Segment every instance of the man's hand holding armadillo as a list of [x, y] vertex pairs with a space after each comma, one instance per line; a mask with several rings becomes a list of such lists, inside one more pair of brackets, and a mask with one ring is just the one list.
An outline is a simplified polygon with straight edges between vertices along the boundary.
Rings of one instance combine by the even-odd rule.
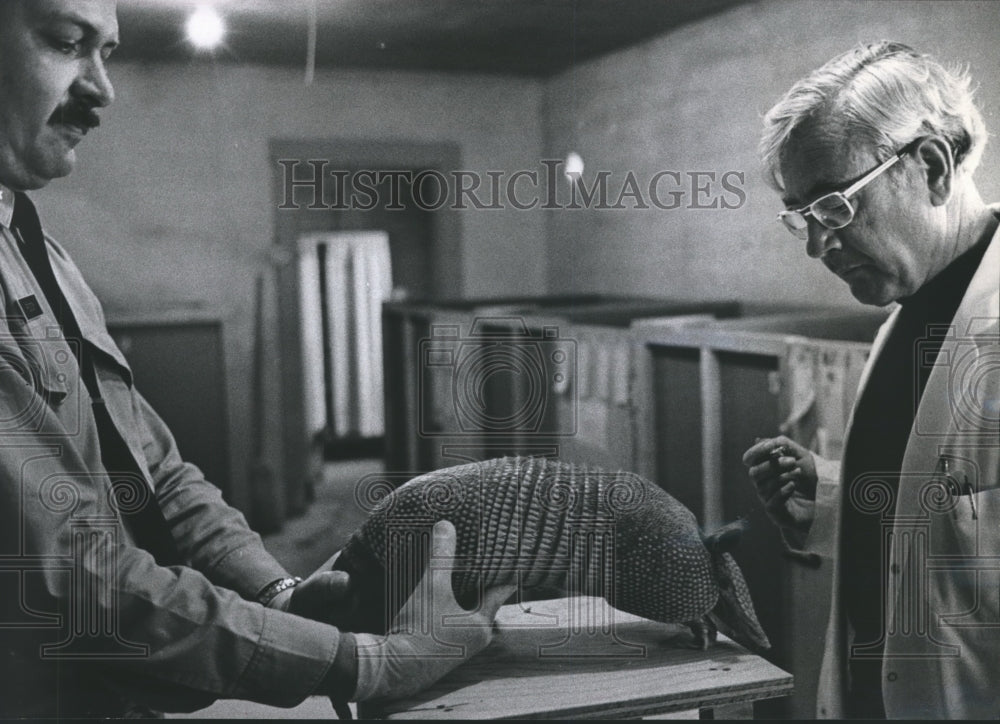
[[341, 626], [343, 621], [349, 620], [358, 602], [351, 596], [350, 577], [345, 571], [317, 571], [293, 588], [286, 610], [290, 613], [337, 626]]
[[358, 683], [352, 700], [357, 701], [410, 695], [428, 687], [460, 664], [486, 647], [492, 637], [492, 625], [498, 609], [517, 590], [515, 585], [498, 586], [485, 591], [478, 609], [470, 612], [457, 603], [452, 588], [452, 570], [456, 544], [455, 527], [449, 521], [438, 521], [433, 528], [430, 566], [397, 616], [388, 634], [383, 637], [362, 633], [355, 633], [358, 668]]

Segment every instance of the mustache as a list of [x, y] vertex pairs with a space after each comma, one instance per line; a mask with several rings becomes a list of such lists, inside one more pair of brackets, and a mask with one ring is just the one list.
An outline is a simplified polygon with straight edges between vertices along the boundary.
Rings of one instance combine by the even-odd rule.
[[100, 125], [100, 118], [92, 105], [83, 101], [75, 100], [77, 101], [71, 101], [57, 108], [52, 118], [55, 122], [64, 124], [80, 126], [87, 129], [95, 128]]

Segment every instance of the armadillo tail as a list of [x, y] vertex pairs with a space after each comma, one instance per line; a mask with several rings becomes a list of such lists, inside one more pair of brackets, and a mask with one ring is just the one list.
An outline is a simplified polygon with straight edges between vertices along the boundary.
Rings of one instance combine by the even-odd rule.
[[720, 591], [718, 601], [709, 615], [722, 633], [754, 652], [770, 649], [769, 639], [758, 621], [747, 584], [738, 565], [729, 553], [721, 552], [713, 555], [713, 563]]

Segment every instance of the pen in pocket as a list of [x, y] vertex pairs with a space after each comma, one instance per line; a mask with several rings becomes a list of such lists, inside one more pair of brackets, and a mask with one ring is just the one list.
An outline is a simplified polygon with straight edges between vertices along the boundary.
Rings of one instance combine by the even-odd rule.
[[969, 498], [973, 521], [978, 519], [978, 513], [975, 492], [967, 476], [964, 476], [964, 485], [965, 493]]

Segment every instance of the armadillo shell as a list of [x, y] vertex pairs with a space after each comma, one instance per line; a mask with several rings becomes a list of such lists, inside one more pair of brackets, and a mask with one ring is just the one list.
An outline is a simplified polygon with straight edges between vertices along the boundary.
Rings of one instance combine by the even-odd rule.
[[660, 622], [686, 622], [700, 619], [714, 607], [719, 595], [711, 556], [704, 545], [693, 513], [666, 492], [633, 473], [608, 471], [540, 458], [501, 458], [444, 469], [416, 477], [383, 499], [345, 546], [336, 566], [351, 573], [354, 588], [361, 591], [361, 619], [353, 625], [355, 630], [384, 632], [426, 571], [431, 528], [437, 520], [450, 520], [457, 530], [456, 559], [451, 580], [457, 601], [471, 609], [484, 587], [518, 582], [522, 591], [543, 590], [605, 597], [615, 608]]

